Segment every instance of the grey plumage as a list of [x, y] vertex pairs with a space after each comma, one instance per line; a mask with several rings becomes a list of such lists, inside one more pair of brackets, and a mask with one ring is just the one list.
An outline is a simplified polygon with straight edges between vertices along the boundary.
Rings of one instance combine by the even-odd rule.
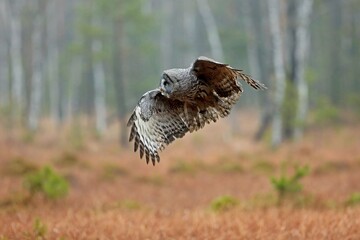
[[204, 127], [206, 123], [216, 122], [218, 118], [227, 116], [243, 91], [241, 84], [236, 80], [241, 79], [247, 83], [255, 89], [265, 89], [265, 86], [239, 70], [205, 57], [199, 57], [188, 69], [173, 69], [165, 70], [159, 87], [144, 94], [135, 108], [128, 122], [128, 126], [131, 127], [129, 141], [134, 140], [134, 151], [140, 150], [140, 159], [145, 154], [146, 162], [151, 161], [153, 165], [160, 161], [159, 152], [176, 139], [182, 137], [188, 132], [192, 132], [200, 129]]

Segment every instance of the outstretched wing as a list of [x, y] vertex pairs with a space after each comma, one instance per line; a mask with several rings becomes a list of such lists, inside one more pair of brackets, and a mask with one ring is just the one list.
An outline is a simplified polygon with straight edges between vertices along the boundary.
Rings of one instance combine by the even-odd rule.
[[180, 116], [184, 109], [184, 103], [177, 100], [173, 100], [165, 97], [161, 94], [159, 90], [155, 90], [145, 93], [134, 110], [128, 122], [128, 125], [131, 129], [129, 140], [130, 141], [134, 140], [134, 149], [135, 153], [140, 148], [140, 159], [145, 154], [147, 164], [151, 157], [152, 164], [155, 165], [155, 163], [160, 161], [159, 152], [176, 139], [183, 137], [188, 130], [188, 126]]
[[214, 89], [219, 97], [225, 97], [235, 101], [237, 100], [243, 90], [240, 84], [236, 79], [240, 78], [255, 89], [265, 89], [266, 87], [261, 83], [253, 79], [248, 75], [241, 70], [233, 68], [226, 64], [220, 63], [206, 57], [200, 57], [192, 64], [192, 70], [195, 75], [200, 79], [210, 84]]
[[199, 57], [192, 65], [190, 68], [190, 72], [196, 76], [200, 81], [203, 88], [207, 88], [206, 95], [199, 98], [195, 105], [189, 106], [187, 112], [191, 111], [193, 113], [188, 118], [186, 114], [184, 118], [188, 124], [190, 132], [200, 129], [207, 123], [214, 122], [218, 119], [227, 116], [233, 106], [239, 98], [243, 90], [240, 83], [238, 81], [239, 78], [243, 80], [256, 89], [266, 89], [264, 85], [245, 74], [241, 70], [235, 69], [226, 64], [220, 63], [206, 57]]

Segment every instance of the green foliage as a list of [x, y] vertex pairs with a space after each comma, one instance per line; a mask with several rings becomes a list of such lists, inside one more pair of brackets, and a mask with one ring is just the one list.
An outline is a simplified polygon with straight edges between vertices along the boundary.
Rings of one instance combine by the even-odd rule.
[[272, 173], [275, 169], [275, 167], [273, 163], [269, 161], [262, 160], [258, 160], [260, 161], [256, 161], [253, 165], [253, 169], [256, 171], [259, 171], [267, 174], [270, 173]]
[[179, 173], [194, 174], [199, 170], [204, 168], [204, 164], [202, 162], [198, 161], [193, 161], [189, 162], [181, 160], [179, 160], [172, 166], [171, 166], [169, 171], [172, 173]]
[[244, 171], [243, 167], [242, 166], [239, 162], [227, 160], [225, 160], [220, 161], [211, 167], [217, 172], [230, 173], [240, 173]]
[[360, 116], [360, 96], [357, 94], [350, 94], [352, 95], [348, 96], [347, 100], [347, 104], [350, 108], [350, 109], [354, 110], [354, 112], [359, 118]]
[[360, 205], [360, 192], [354, 192], [356, 193], [352, 193], [346, 201], [345, 203], [347, 206], [351, 206]]
[[283, 102], [282, 109], [282, 116], [285, 126], [286, 129], [293, 129], [296, 125], [297, 124], [302, 124], [296, 122], [296, 114], [298, 102], [298, 98], [296, 89], [293, 83], [289, 81], [286, 81], [285, 98]]
[[101, 178], [108, 181], [112, 181], [116, 179], [115, 178], [119, 176], [123, 176], [128, 174], [128, 171], [120, 166], [116, 164], [108, 163], [103, 166], [102, 175], [101, 173]]
[[294, 172], [292, 176], [286, 176], [283, 172], [279, 178], [273, 177], [271, 179], [272, 186], [273, 186], [278, 195], [278, 203], [281, 204], [283, 203], [285, 199], [293, 198], [298, 195], [297, 194], [301, 192], [303, 187], [300, 181], [302, 178], [308, 175], [310, 170], [308, 166], [303, 166], [305, 167], [295, 167]]
[[335, 106], [331, 104], [329, 100], [325, 98], [323, 98], [318, 102], [316, 110], [313, 113], [314, 123], [317, 125], [326, 125], [339, 123], [340, 119], [340, 115], [339, 111]]
[[349, 170], [351, 167], [349, 163], [341, 161], [328, 161], [330, 162], [326, 162], [320, 165], [316, 168], [314, 169], [313, 173], [316, 174], [324, 174], [337, 172]]
[[36, 218], [33, 226], [33, 230], [35, 235], [35, 239], [38, 240], [46, 239], [45, 238], [45, 236], [47, 232], [47, 226], [38, 218]]
[[66, 179], [58, 174], [51, 168], [49, 166], [45, 166], [45, 167], [33, 173], [27, 175], [24, 182], [24, 186], [29, 190], [31, 195], [38, 193], [42, 194], [49, 199], [56, 199], [67, 196], [69, 185]]
[[3, 169], [4, 174], [10, 175], [14, 175], [18, 176], [26, 174], [33, 172], [37, 170], [37, 166], [27, 161], [23, 158], [19, 157], [15, 157], [17, 158], [12, 159], [6, 163]]
[[228, 211], [234, 209], [237, 205], [238, 207], [239, 201], [235, 198], [233, 197], [228, 195], [224, 195], [216, 198], [210, 203], [210, 208], [212, 211], [219, 212]]
[[32, 130], [27, 130], [23, 133], [22, 138], [23, 143], [28, 144], [30, 144], [34, 142], [36, 135], [36, 131]]
[[84, 146], [84, 141], [85, 143], [82, 127], [79, 121], [75, 121], [72, 125], [68, 133], [67, 138], [68, 142], [70, 145], [70, 147], [76, 150], [79, 150], [83, 148]]
[[55, 164], [59, 166], [66, 167], [70, 167], [75, 165], [79, 163], [79, 160], [75, 154], [71, 152], [64, 152], [56, 159], [55, 160]]
[[139, 202], [132, 200], [124, 200], [119, 203], [120, 207], [128, 210], [137, 210], [141, 208], [141, 204]]
[[152, 175], [150, 176], [143, 176], [136, 179], [137, 181], [141, 183], [145, 183], [150, 184], [156, 186], [160, 186], [164, 185], [165, 181], [164, 181], [163, 177], [162, 177], [158, 175]]

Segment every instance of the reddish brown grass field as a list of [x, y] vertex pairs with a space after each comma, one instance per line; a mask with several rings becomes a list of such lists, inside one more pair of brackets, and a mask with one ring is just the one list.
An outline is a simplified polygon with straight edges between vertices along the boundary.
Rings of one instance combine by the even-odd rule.
[[[234, 135], [226, 119], [177, 141], [163, 152], [161, 162], [157, 166], [147, 165], [132, 152], [132, 146], [123, 149], [118, 146], [116, 140], [118, 132], [115, 126], [100, 142], [90, 133], [82, 133], [81, 138], [72, 136], [65, 129], [58, 137], [56, 131], [47, 128], [28, 143], [20, 133], [9, 134], [0, 130], [0, 240], [15, 239], [355, 239], [360, 239], [360, 204], [348, 205], [347, 201], [352, 194], [360, 191], [360, 124], [354, 123], [345, 126], [326, 127], [309, 131], [301, 142], [285, 144], [276, 150], [270, 149], [265, 142], [259, 143], [252, 142], [252, 135], [256, 127], [255, 118], [243, 118], [239, 119], [240, 131]], [[13, 171], [11, 163], [19, 160], [33, 166], [51, 165], [70, 181], [70, 192], [66, 198], [52, 201], [38, 195], [30, 199], [24, 198], [26, 191], [23, 186], [23, 175]], [[289, 175], [295, 165], [308, 165], [312, 172], [302, 180], [303, 190], [300, 198], [290, 200], [280, 206], [277, 202], [277, 196], [269, 178], [280, 175], [282, 168], [287, 170]], [[209, 205], [216, 197], [228, 195], [238, 198], [238, 205], [227, 211], [214, 212]]]

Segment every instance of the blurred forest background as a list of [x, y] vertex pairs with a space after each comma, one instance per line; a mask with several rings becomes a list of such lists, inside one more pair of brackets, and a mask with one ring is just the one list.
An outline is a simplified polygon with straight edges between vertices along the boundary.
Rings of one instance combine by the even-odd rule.
[[[360, 0], [55, 0], [0, 0], [0, 239], [323, 239], [360, 239], [360, 74]], [[241, 69], [267, 86], [268, 90], [256, 91], [246, 86], [243, 95], [228, 117], [184, 137], [164, 150], [161, 162], [154, 167], [145, 164], [127, 143], [128, 136], [127, 118], [144, 92], [158, 87], [163, 69], [188, 67], [200, 54]]]
[[[0, 119], [7, 129], [25, 129], [35, 134], [46, 119], [59, 128], [66, 123], [77, 123], [81, 119], [87, 119], [91, 127], [101, 136], [111, 124], [120, 122], [123, 130], [127, 115], [133, 108], [143, 93], [158, 86], [161, 74], [164, 69], [176, 67], [187, 67], [201, 54], [242, 69], [268, 86], [268, 91], [257, 92], [246, 89], [245, 95], [238, 104], [238, 108], [254, 108], [260, 111], [262, 119], [255, 137], [260, 140], [268, 132], [274, 147], [287, 138], [299, 138], [312, 119], [319, 124], [330, 121], [339, 121], [342, 114], [359, 113], [360, 105], [360, 26], [360, 2], [356, 0], [288, 0], [231, 0], [227, 1], [205, 0], [189, 0], [179, 1], [157, 0], [0, 0]], [[127, 131], [121, 131], [120, 141], [125, 144]], [[237, 122], [231, 121], [236, 128]]]

